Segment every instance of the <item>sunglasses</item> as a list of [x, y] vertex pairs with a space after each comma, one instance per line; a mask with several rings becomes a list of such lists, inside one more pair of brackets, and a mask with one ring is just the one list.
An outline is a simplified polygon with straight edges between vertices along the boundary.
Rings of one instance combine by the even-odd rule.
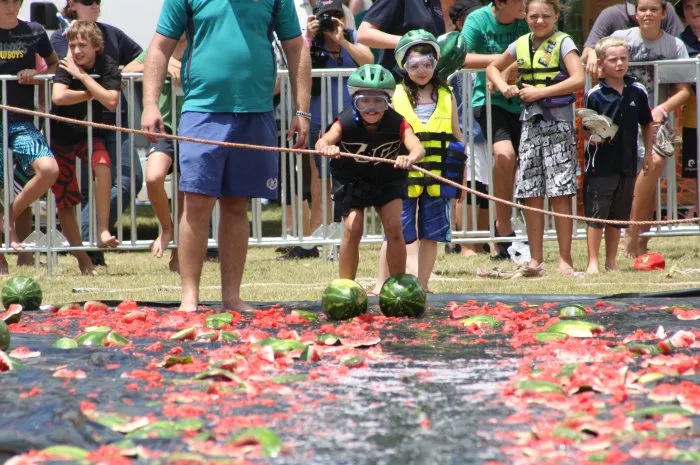
[[356, 95], [353, 100], [355, 108], [361, 113], [374, 112], [382, 112], [387, 110], [389, 106], [389, 100], [387, 96], [383, 95]]
[[86, 6], [91, 6], [96, 3], [98, 5], [100, 5], [102, 0], [75, 0], [75, 3], [79, 3]]
[[406, 61], [405, 67], [408, 72], [417, 72], [421, 68], [427, 71], [435, 70], [434, 69], [436, 65], [437, 61], [434, 57], [430, 56], [426, 56], [421, 58], [412, 58]]

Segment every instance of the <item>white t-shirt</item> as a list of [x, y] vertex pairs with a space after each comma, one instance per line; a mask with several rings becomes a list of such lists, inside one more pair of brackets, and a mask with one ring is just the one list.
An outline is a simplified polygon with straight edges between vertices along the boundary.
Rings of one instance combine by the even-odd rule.
[[[643, 39], [639, 27], [638, 27], [613, 32], [613, 37], [622, 38], [628, 42], [630, 51], [630, 62], [643, 62], [664, 60], [683, 59], [690, 58], [684, 43], [679, 39], [663, 31], [661, 38], [653, 41]], [[645, 86], [649, 95], [649, 104], [653, 107], [658, 103], [664, 102], [668, 98], [669, 90], [669, 85], [659, 85], [658, 101], [654, 100], [654, 66], [649, 66], [630, 66], [630, 73], [636, 77], [638, 81]]]
[[[295, 0], [294, 3], [302, 32], [302, 36], [306, 33], [308, 20], [309, 16], [313, 15], [313, 7], [308, 0]], [[355, 20], [351, 10], [345, 5], [343, 6], [345, 29], [356, 30]]]

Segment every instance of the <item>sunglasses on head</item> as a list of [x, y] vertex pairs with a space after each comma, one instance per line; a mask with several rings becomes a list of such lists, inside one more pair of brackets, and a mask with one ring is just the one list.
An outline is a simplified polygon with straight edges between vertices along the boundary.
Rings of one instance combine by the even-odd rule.
[[91, 6], [96, 3], [98, 5], [100, 5], [102, 0], [75, 0], [76, 3], [79, 3], [86, 6]]

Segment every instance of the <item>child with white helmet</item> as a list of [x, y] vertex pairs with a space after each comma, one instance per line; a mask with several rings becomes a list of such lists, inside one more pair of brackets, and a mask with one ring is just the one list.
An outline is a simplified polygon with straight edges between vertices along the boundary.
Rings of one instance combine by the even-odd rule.
[[[339, 278], [355, 279], [359, 260], [359, 246], [363, 233], [365, 207], [375, 207], [380, 217], [387, 240], [387, 257], [390, 275], [405, 274], [406, 264], [406, 251], [401, 225], [402, 200], [406, 193], [407, 169], [425, 156], [423, 147], [410, 126], [389, 104], [396, 87], [392, 73], [378, 65], [363, 65], [349, 77], [347, 85], [353, 104], [341, 112], [336, 120], [316, 144], [316, 149], [324, 156], [331, 157], [332, 190], [335, 207], [345, 219], [343, 239], [339, 251]], [[360, 160], [340, 156], [340, 151], [364, 156], [394, 160], [393, 164]]]

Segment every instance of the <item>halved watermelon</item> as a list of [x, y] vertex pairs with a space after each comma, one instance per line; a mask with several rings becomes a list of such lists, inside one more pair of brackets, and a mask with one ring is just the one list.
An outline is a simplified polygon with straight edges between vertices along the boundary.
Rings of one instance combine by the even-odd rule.
[[366, 313], [367, 309], [367, 295], [364, 289], [360, 285], [353, 281], [348, 279], [335, 279], [329, 284], [324, 291], [322, 297], [322, 308], [329, 318], [333, 320], [346, 320], [360, 315]]
[[11, 304], [8, 309], [4, 313], [0, 314], [0, 320], [4, 321], [7, 325], [17, 323], [19, 323], [23, 309], [22, 305], [16, 304]]
[[401, 274], [389, 278], [382, 287], [380, 292], [379, 299], [380, 309], [385, 316], [392, 317], [419, 317], [425, 312], [426, 300], [426, 294], [418, 280], [415, 276], [408, 274]]
[[586, 316], [587, 314], [585, 307], [577, 304], [570, 304], [563, 307], [559, 309], [559, 316], [564, 317], [571, 317]]
[[30, 278], [22, 276], [15, 276], [8, 281], [2, 288], [2, 302], [5, 308], [9, 308], [10, 304], [21, 304], [25, 309], [32, 310], [39, 309], [42, 301], [42, 292], [37, 282]]

